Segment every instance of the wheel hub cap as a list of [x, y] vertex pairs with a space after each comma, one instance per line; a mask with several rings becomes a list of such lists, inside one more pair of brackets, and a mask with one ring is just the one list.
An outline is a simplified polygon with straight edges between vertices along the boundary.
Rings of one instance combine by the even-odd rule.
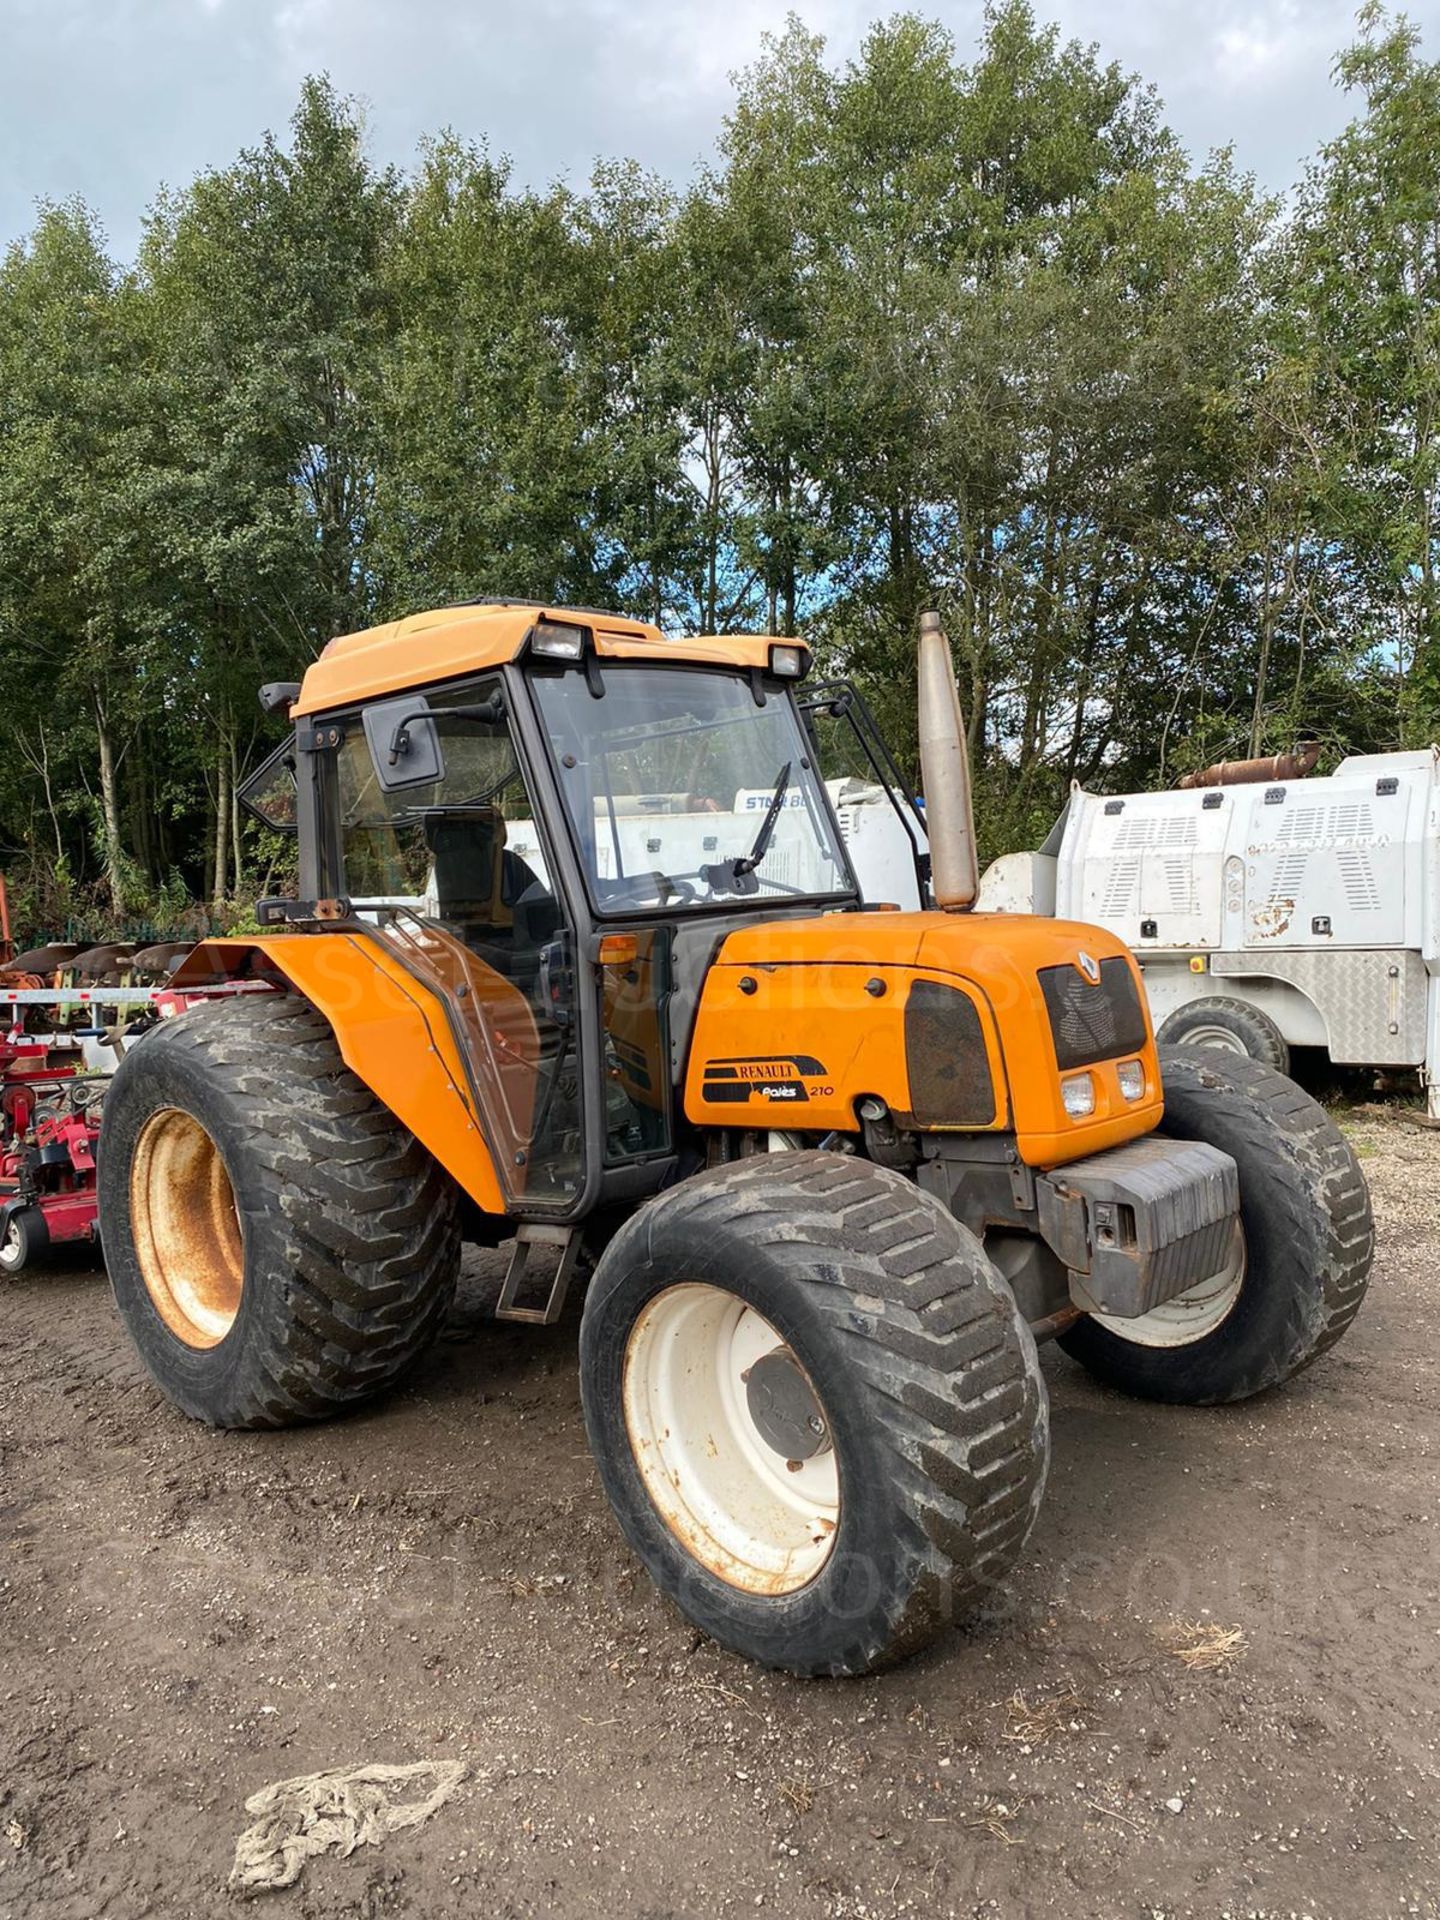
[[1217, 1050], [1248, 1057], [1248, 1050], [1238, 1035], [1223, 1027], [1206, 1025], [1193, 1027], [1185, 1034], [1185, 1044], [1206, 1049]]
[[817, 1397], [804, 1373], [787, 1347], [777, 1347], [757, 1360], [745, 1375], [747, 1410], [763, 1441], [786, 1461], [810, 1459], [831, 1445], [826, 1422]]

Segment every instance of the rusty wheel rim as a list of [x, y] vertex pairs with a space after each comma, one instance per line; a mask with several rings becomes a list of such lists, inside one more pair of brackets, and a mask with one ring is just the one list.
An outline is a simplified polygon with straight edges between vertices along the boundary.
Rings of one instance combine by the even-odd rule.
[[196, 1350], [215, 1347], [228, 1335], [239, 1312], [244, 1282], [243, 1235], [229, 1175], [217, 1142], [194, 1116], [174, 1107], [159, 1110], [144, 1123], [136, 1143], [130, 1182], [131, 1219], [141, 1276], [153, 1306], [169, 1332]]

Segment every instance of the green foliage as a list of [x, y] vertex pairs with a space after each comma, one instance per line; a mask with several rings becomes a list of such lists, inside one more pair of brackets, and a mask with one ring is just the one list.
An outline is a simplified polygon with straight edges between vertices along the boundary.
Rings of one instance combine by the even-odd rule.
[[1332, 755], [1430, 739], [1440, 718], [1440, 73], [1411, 24], [1369, 5], [1335, 72], [1356, 117], [1314, 160], [1290, 206], [1265, 198], [1222, 152], [1192, 167], [1144, 83], [1038, 21], [1024, 0], [999, 0], [970, 58], [938, 23], [904, 13], [878, 24], [843, 64], [794, 18], [743, 75], [713, 163], [678, 190], [620, 159], [599, 164], [587, 190], [520, 191], [488, 148], [442, 132], [404, 173], [371, 163], [358, 110], [320, 78], [305, 84], [289, 130], [155, 203], [137, 262], [121, 269], [83, 206], [51, 207], [0, 266], [0, 641], [11, 749], [0, 763], [0, 849], [22, 933], [241, 926], [254, 896], [294, 885], [294, 844], [246, 822], [236, 788], [276, 731], [254, 708], [259, 681], [297, 677], [331, 634], [428, 605], [495, 592], [622, 607], [686, 630], [807, 632], [829, 669], [856, 675], [913, 775], [913, 637], [922, 606], [944, 609], [969, 719], [984, 850], [1036, 844], [1074, 781], [1118, 787], [1163, 782], [1214, 758], [1276, 750], [1313, 731]]

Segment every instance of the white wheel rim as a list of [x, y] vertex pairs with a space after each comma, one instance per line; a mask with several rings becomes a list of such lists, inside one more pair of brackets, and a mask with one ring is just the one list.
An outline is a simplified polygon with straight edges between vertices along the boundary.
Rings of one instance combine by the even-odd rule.
[[1137, 1345], [1158, 1348], [1184, 1347], [1208, 1337], [1224, 1322], [1240, 1297], [1246, 1273], [1246, 1249], [1243, 1228], [1236, 1220], [1225, 1265], [1218, 1272], [1145, 1314], [1134, 1318], [1096, 1317], [1109, 1331]]
[[10, 1269], [18, 1268], [23, 1259], [24, 1250], [21, 1232], [17, 1221], [13, 1217], [8, 1223], [3, 1243], [0, 1243], [0, 1266]]
[[1226, 1027], [1201, 1025], [1190, 1027], [1183, 1036], [1180, 1044], [1225, 1051], [1249, 1057], [1249, 1051], [1240, 1037]]
[[816, 1578], [832, 1551], [841, 1511], [837, 1457], [831, 1447], [790, 1463], [765, 1440], [750, 1411], [746, 1380], [756, 1361], [780, 1348], [801, 1373], [827, 1430], [829, 1423], [812, 1386], [770, 1322], [738, 1297], [712, 1285], [682, 1282], [649, 1301], [631, 1329], [625, 1356], [623, 1398], [628, 1436], [645, 1491], [670, 1530], [692, 1556], [729, 1585], [771, 1597], [795, 1592]]

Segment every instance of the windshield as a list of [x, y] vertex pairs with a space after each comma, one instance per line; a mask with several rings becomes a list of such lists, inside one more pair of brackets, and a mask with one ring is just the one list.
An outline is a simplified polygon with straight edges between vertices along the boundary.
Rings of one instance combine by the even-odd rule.
[[758, 707], [748, 679], [726, 671], [606, 663], [599, 699], [582, 673], [534, 674], [533, 686], [592, 897], [604, 912], [710, 905], [752, 898], [806, 898], [854, 891], [849, 867], [830, 820], [805, 740], [788, 699], [772, 691]]

